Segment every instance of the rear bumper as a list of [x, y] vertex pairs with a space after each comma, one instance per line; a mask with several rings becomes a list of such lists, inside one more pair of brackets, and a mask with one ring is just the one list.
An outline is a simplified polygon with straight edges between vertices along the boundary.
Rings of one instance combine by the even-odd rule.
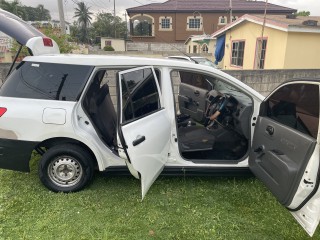
[[37, 146], [38, 142], [24, 141], [19, 140], [1, 139], [0, 137], [0, 168], [13, 170], [25, 172], [29, 172], [30, 170], [29, 166], [29, 162], [33, 149]]

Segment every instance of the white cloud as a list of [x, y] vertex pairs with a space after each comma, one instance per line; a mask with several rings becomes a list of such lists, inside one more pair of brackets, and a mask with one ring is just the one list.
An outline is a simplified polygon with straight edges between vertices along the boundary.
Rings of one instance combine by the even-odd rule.
[[293, 8], [298, 10], [299, 11], [310, 11], [311, 15], [316, 16], [320, 16], [320, 1], [318, 0], [269, 0], [269, 3], [272, 3], [284, 6]]

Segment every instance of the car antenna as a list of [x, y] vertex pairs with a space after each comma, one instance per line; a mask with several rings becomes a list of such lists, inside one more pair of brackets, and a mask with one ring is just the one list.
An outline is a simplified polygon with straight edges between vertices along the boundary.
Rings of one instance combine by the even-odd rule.
[[165, 39], [160, 36], [156, 34], [154, 35], [159, 38], [160, 38], [160, 39], [174, 48], [187, 57], [192, 61], [196, 63], [197, 64], [199, 64], [199, 62], [192, 58], [186, 53], [182, 51], [171, 43], [167, 42]]

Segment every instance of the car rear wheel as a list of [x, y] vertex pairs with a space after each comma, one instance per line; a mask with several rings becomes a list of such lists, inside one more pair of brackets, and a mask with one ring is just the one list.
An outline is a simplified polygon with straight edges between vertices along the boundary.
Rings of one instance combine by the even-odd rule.
[[87, 151], [80, 147], [72, 144], [64, 144], [60, 145], [54, 146], [46, 151], [41, 160], [39, 166], [39, 177], [42, 183], [49, 189], [55, 192], [75, 192], [80, 190], [84, 188], [91, 180], [93, 176], [94, 169], [93, 164], [93, 160], [91, 156]]

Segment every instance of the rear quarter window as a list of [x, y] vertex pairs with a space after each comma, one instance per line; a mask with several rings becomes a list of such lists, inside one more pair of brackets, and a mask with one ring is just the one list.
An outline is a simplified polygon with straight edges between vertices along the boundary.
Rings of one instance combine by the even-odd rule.
[[37, 62], [22, 62], [8, 78], [0, 89], [0, 95], [8, 97], [27, 98], [51, 100], [73, 101], [77, 101], [93, 69], [93, 66], [84, 66], [64, 64], [41, 63]]

